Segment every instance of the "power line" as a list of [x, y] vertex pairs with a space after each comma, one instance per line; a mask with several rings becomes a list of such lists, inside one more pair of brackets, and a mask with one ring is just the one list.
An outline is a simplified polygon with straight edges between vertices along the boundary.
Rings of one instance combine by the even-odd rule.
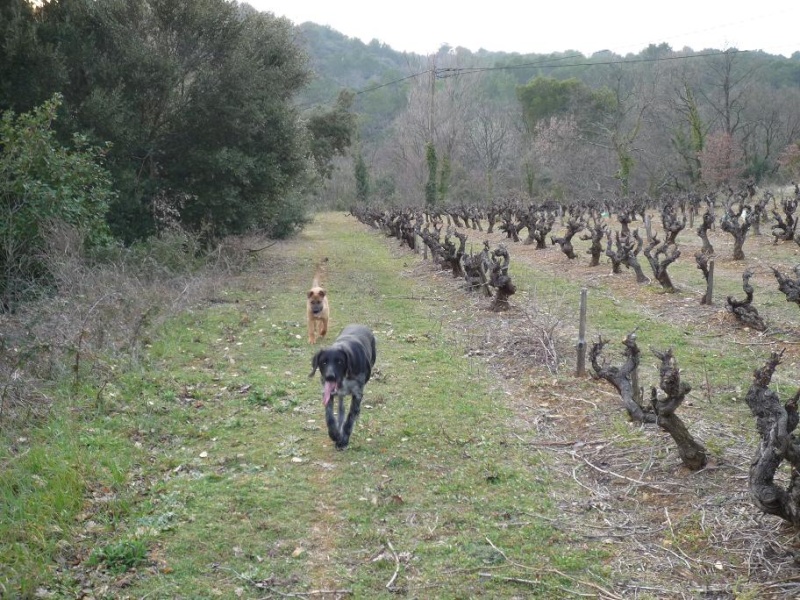
[[535, 68], [550, 69], [620, 65], [625, 65], [639, 63], [649, 63], [713, 57], [728, 54], [732, 52], [741, 53], [747, 53], [751, 51], [741, 50], [727, 50], [694, 54], [663, 57], [627, 59], [604, 61], [598, 61], [564, 64], [556, 64], [556, 62], [584, 56], [581, 53], [558, 58], [544, 58], [534, 62], [520, 64], [488, 67], [444, 67], [433, 69], [429, 69], [388, 82], [374, 86], [355, 92], [358, 96], [411, 79], [429, 74], [435, 70], [435, 77], [440, 79], [453, 76], [464, 75], [493, 71], [514, 70]]
[[602, 61], [581, 62], [566, 64], [557, 64], [562, 61], [585, 56], [579, 53], [556, 58], [550, 57], [544, 57], [534, 61], [520, 64], [486, 67], [444, 67], [424, 70], [387, 82], [368, 87], [355, 92], [355, 97], [387, 87], [399, 84], [405, 81], [428, 75], [433, 71], [435, 78], [440, 79], [449, 77], [474, 74], [484, 72], [538, 68], [543, 69], [558, 69], [580, 67], [590, 67], [650, 63], [705, 58], [724, 55], [732, 52], [739, 53], [752, 53], [748, 50], [727, 50], [721, 51], [672, 56], [648, 58], [637, 58]]
[[[465, 71], [459, 74], [466, 74], [469, 72], [478, 72], [487, 69], [504, 68], [502, 67], [488, 67], [484, 68], [476, 67], [472, 68], [446, 68], [428, 69], [388, 82], [364, 89], [356, 92], [356, 95], [367, 93], [386, 87], [400, 83], [404, 81], [429, 74], [434, 70], [436, 78], [443, 78], [448, 76], [447, 72], [454, 71]], [[565, 60], [573, 58], [582, 57], [582, 54], [575, 54], [555, 59], [549, 58], [545, 58], [539, 59], [539, 61], [558, 60]], [[538, 62], [526, 63], [528, 67], [538, 65]]]
[[[575, 63], [567, 65], [558, 65], [554, 64], [548, 65], [534, 65], [540, 68], [549, 68], [554, 69], [561, 68], [587, 66], [587, 67], [617, 65], [622, 64], [646, 63], [703, 58], [723, 55], [731, 53], [748, 52], [751, 51], [728, 50], [730, 51], [721, 51], [698, 54], [663, 57], [614, 60], [610, 61]], [[519, 65], [512, 65], [496, 67], [486, 67], [464, 68], [464, 74], [470, 74], [484, 71], [503, 70], [530, 68], [534, 63]], [[457, 72], [463, 70], [460, 68], [449, 68], [448, 70]]]
[[412, 79], [423, 75], [430, 74], [433, 69], [428, 69], [428, 70], [409, 75], [402, 78], [368, 88], [355, 92], [356, 95], [358, 95], [374, 91], [386, 87], [400, 83], [409, 79]]

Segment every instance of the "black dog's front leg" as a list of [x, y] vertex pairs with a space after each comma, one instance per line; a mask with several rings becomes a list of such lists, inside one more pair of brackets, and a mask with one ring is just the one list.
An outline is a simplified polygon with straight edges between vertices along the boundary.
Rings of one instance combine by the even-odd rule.
[[326, 422], [328, 430], [329, 436], [336, 444], [338, 448], [341, 439], [340, 432], [340, 427], [334, 414], [333, 406], [334, 402], [332, 398], [327, 404], [325, 410]]
[[337, 425], [340, 437], [342, 432], [345, 419], [345, 403], [344, 396], [339, 396], [338, 403]]
[[353, 395], [349, 412], [340, 437], [335, 446], [339, 449], [343, 449], [348, 445], [350, 436], [354, 425], [360, 413], [360, 407], [362, 399], [362, 396]]

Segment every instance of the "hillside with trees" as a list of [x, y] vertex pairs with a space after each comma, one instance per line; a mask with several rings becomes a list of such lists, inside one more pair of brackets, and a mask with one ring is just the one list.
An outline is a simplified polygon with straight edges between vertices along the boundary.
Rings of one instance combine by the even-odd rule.
[[[571, 203], [597, 201], [627, 195], [710, 190], [749, 179], [758, 184], [796, 180], [800, 134], [800, 51], [790, 58], [734, 49], [673, 49], [663, 43], [623, 57], [604, 50], [588, 57], [570, 50], [537, 56], [442, 47], [430, 57], [401, 53], [375, 39], [366, 44], [314, 23], [297, 24], [242, 3], [150, 0], [132, 2], [53, 0], [36, 5], [24, 0], [12, 0], [0, 12], [0, 28], [6, 41], [0, 51], [0, 108], [11, 120], [49, 104], [58, 108], [46, 122], [47, 149], [28, 147], [29, 160], [41, 160], [42, 152], [93, 152], [110, 191], [93, 209], [112, 240], [127, 245], [179, 228], [210, 248], [225, 236], [255, 231], [282, 238], [302, 228], [314, 206], [347, 208], [354, 202], [394, 205], [487, 205], [511, 196]], [[6, 305], [40, 276], [30, 255], [37, 247], [36, 242], [4, 249], [2, 295]], [[6, 239], [17, 240], [29, 226], [17, 216], [47, 200], [15, 191], [21, 180], [19, 164], [6, 166], [4, 183]], [[83, 203], [80, 187], [51, 183], [74, 198], [61, 207]], [[74, 224], [73, 214], [64, 208], [41, 213]], [[12, 138], [2, 140], [10, 161]], [[87, 240], [103, 237], [84, 231]]]
[[[483, 203], [514, 192], [569, 201], [635, 192], [656, 195], [670, 191], [717, 186], [711, 165], [721, 154], [732, 158], [729, 168], [738, 180], [752, 179], [759, 183], [791, 180], [795, 175], [781, 165], [792, 161], [800, 134], [800, 51], [790, 58], [734, 49], [673, 49], [666, 44], [652, 45], [638, 53], [621, 56], [605, 50], [588, 57], [573, 51], [531, 56], [443, 47], [434, 55], [425, 57], [396, 52], [374, 40], [368, 44], [312, 23], [298, 26], [299, 38], [308, 49], [315, 81], [300, 96], [306, 106], [329, 101], [341, 86], [356, 91], [354, 110], [359, 116], [359, 142], [354, 152], [363, 157], [372, 185], [371, 200], [405, 204], [422, 202], [429, 177], [428, 148], [433, 148], [446, 181], [439, 172], [440, 203]], [[353, 158], [346, 160], [329, 187], [328, 201], [354, 196]]]

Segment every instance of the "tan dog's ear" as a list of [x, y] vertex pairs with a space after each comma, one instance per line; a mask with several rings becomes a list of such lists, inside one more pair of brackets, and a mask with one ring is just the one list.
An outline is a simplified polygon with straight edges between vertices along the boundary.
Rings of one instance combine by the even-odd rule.
[[326, 295], [326, 294], [325, 290], [320, 290], [318, 296], [319, 294], [320, 298], [324, 298]]
[[307, 297], [310, 299], [313, 295], [314, 294], [313, 290], [310, 290], [309, 292], [308, 290]]

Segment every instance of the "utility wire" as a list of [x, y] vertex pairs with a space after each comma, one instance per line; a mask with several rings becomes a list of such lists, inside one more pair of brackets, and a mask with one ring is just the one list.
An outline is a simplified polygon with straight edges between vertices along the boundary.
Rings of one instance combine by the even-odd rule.
[[[449, 76], [450, 72], [459, 71], [455, 74], [466, 74], [483, 70], [492, 69], [501, 69], [510, 67], [488, 67], [484, 68], [476, 67], [470, 68], [445, 68], [429, 69], [419, 72], [388, 82], [374, 86], [355, 92], [356, 95], [367, 93], [386, 87], [400, 83], [404, 81], [429, 74], [435, 70], [435, 77], [442, 78]], [[524, 65], [514, 65], [513, 68], [529, 68], [532, 66], [541, 66], [541, 62], [566, 60], [583, 56], [581, 53], [558, 58], [542, 58], [535, 62], [527, 63]]]
[[582, 62], [563, 64], [556, 64], [562, 61], [585, 56], [579, 53], [562, 57], [544, 57], [532, 62], [510, 65], [486, 67], [443, 67], [421, 71], [387, 82], [365, 88], [354, 93], [357, 96], [365, 94], [415, 78], [430, 75], [432, 71], [437, 79], [492, 71], [515, 70], [536, 68], [545, 69], [555, 69], [579, 67], [589, 67], [619, 65], [626, 65], [638, 63], [650, 63], [705, 58], [733, 53], [750, 53], [750, 50], [726, 50], [683, 55], [649, 58], [618, 59], [618, 60]]
[[405, 77], [381, 84], [377, 85], [355, 92], [355, 95], [358, 95], [374, 91], [386, 87], [400, 83], [407, 80], [419, 77], [423, 75], [430, 74], [433, 69], [428, 69], [428, 70], [409, 75]]
[[[546, 64], [542, 65], [534, 65], [540, 68], [549, 68], [554, 69], [561, 68], [587, 66], [587, 67], [617, 65], [624, 65], [638, 63], [645, 63], [703, 58], [724, 55], [730, 53], [748, 52], [750, 51], [729, 50], [697, 54], [650, 58], [645, 58], [627, 59], [607, 61], [575, 63], [567, 65]], [[503, 66], [495, 67], [453, 68], [441, 69], [445, 70], [458, 72], [462, 71], [466, 74], [470, 74], [484, 71], [503, 70], [530, 68], [534, 63]]]
[[364, 94], [411, 79], [427, 75], [434, 71], [435, 77], [439, 79], [453, 76], [474, 74], [483, 72], [537, 68], [554, 69], [580, 67], [588, 67], [618, 65], [625, 65], [639, 63], [649, 63], [704, 58], [723, 55], [733, 52], [740, 53], [750, 53], [746, 50], [727, 50], [722, 51], [664, 57], [625, 59], [602, 61], [582, 62], [566, 64], [555, 64], [556, 62], [584, 56], [580, 54], [572, 55], [558, 58], [544, 58], [534, 62], [510, 65], [487, 67], [444, 67], [422, 71], [388, 82], [374, 86], [355, 92], [356, 95]]

